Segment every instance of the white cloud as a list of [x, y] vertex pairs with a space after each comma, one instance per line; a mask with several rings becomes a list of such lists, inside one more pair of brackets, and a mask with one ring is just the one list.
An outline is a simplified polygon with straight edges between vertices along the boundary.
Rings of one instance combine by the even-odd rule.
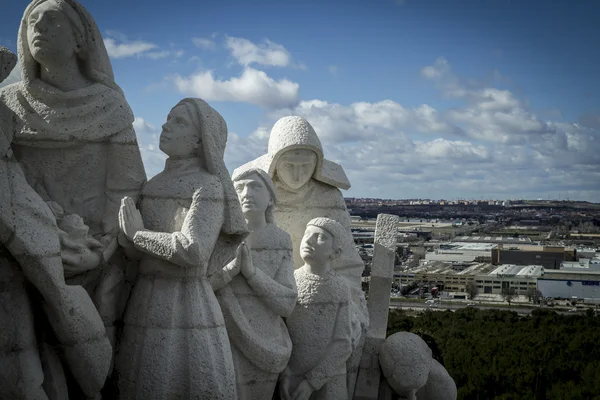
[[159, 143], [160, 131], [157, 127], [149, 123], [143, 118], [139, 117], [135, 117], [133, 124], [134, 129], [136, 133], [140, 150], [148, 179], [163, 170], [165, 161], [167, 157], [158, 147]]
[[319, 100], [300, 101], [296, 108], [277, 111], [270, 114], [273, 120], [288, 114], [298, 115], [307, 119], [320, 133], [322, 140], [332, 142], [339, 142], [363, 140], [376, 134], [397, 135], [403, 135], [408, 132], [447, 134], [456, 132], [457, 128], [450, 124], [446, 123], [436, 110], [426, 104], [416, 108], [406, 108], [390, 99], [374, 103], [362, 102], [353, 103], [348, 106]]
[[0, 88], [18, 82], [22, 80], [21, 72], [21, 68], [18, 62], [14, 68], [6, 79], [2, 82], [0, 82]]
[[201, 49], [206, 50], [215, 50], [216, 48], [216, 43], [212, 39], [196, 37], [197, 38], [192, 38], [192, 41], [195, 46]]
[[[276, 120], [286, 115], [301, 115], [311, 123], [321, 138], [327, 158], [342, 164], [354, 187], [344, 195], [392, 198], [450, 198], [463, 197], [478, 198], [482, 196], [500, 198], [556, 198], [559, 193], [572, 199], [600, 201], [600, 121], [596, 113], [583, 114], [578, 123], [564, 123], [541, 118], [528, 110], [527, 104], [509, 90], [495, 87], [494, 83], [471, 79], [466, 81], [453, 73], [447, 60], [440, 58], [432, 65], [422, 70], [422, 77], [434, 81], [444, 95], [462, 104], [448, 110], [437, 110], [426, 104], [416, 107], [406, 107], [394, 101], [360, 102], [345, 105], [317, 99], [301, 101], [294, 107], [268, 112], [267, 119], [249, 137], [236, 137], [228, 149], [230, 167], [234, 168], [265, 153], [268, 133]], [[509, 81], [502, 76], [503, 87]]]
[[139, 40], [132, 41], [128, 40], [127, 36], [121, 33], [113, 31], [105, 31], [104, 43], [110, 58], [117, 59], [126, 58], [130, 57], [147, 58], [155, 60], [171, 57], [177, 58], [182, 56], [184, 54], [183, 50], [161, 50], [158, 45], [150, 42]]
[[103, 39], [109, 56], [116, 59], [142, 55], [143, 54], [158, 47], [158, 46], [152, 43], [147, 42], [143, 41], [135, 41], [118, 43], [116, 39], [110, 37]]
[[295, 67], [305, 69], [304, 65], [295, 63], [289, 51], [282, 45], [278, 44], [266, 39], [261, 44], [256, 44], [247, 39], [234, 37], [226, 36], [226, 47], [230, 50], [231, 54], [237, 61], [241, 65], [248, 67], [254, 64], [265, 66], [278, 67]]
[[223, 80], [215, 77], [212, 71], [203, 71], [187, 77], [176, 75], [172, 78], [177, 89], [183, 94], [197, 96], [209, 101], [227, 101], [248, 103], [271, 109], [275, 109], [295, 106], [298, 101], [299, 84], [286, 79], [275, 80], [262, 71], [251, 68], [245, 68], [241, 76]]

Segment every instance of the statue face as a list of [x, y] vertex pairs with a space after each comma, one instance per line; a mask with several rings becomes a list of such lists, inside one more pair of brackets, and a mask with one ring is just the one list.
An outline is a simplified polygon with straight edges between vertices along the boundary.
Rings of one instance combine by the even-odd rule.
[[300, 245], [300, 255], [305, 262], [316, 265], [323, 264], [332, 258], [334, 254], [333, 243], [333, 236], [325, 230], [319, 227], [309, 225], [306, 229]]
[[201, 142], [200, 134], [196, 129], [190, 119], [189, 113], [183, 104], [174, 108], [168, 115], [166, 123], [162, 126], [162, 130], [159, 147], [162, 151], [170, 157], [177, 158], [185, 158], [193, 156], [196, 154]]
[[298, 150], [290, 150], [281, 155], [276, 167], [277, 176], [288, 186], [293, 189], [298, 189], [307, 183], [311, 178], [315, 170], [317, 163], [317, 155], [313, 151], [306, 149], [300, 149]]
[[261, 178], [257, 174], [253, 173], [242, 179], [234, 181], [234, 185], [242, 210], [245, 215], [254, 214], [262, 214], [264, 215], [267, 209], [272, 203], [270, 192]]
[[35, 8], [28, 17], [27, 24], [27, 39], [29, 48], [34, 59], [39, 63], [43, 65], [54, 64], [58, 64], [73, 57], [78, 50], [77, 44], [73, 30], [67, 16], [62, 13], [55, 2], [51, 1], [46, 1]]

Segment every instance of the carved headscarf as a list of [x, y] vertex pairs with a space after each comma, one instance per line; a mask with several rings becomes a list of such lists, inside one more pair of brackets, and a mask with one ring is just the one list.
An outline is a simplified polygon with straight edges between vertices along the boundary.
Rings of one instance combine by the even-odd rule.
[[186, 107], [194, 125], [201, 134], [201, 150], [203, 153], [203, 157], [207, 171], [219, 179], [223, 188], [224, 198], [224, 220], [221, 231], [218, 247], [225, 247], [229, 248], [222, 255], [213, 253], [213, 257], [219, 257], [219, 259], [212, 259], [211, 267], [220, 268], [235, 255], [235, 249], [249, 232], [239, 204], [238, 198], [224, 161], [224, 155], [227, 139], [227, 125], [221, 115], [202, 99], [194, 98], [184, 98], [174, 108], [182, 105]]
[[271, 131], [268, 144], [268, 153], [237, 168], [233, 174], [239, 174], [246, 170], [254, 168], [259, 168], [265, 171], [273, 178], [275, 174], [278, 160], [286, 151], [293, 150], [307, 149], [313, 151], [317, 156], [317, 163], [313, 178], [329, 185], [342, 189], [349, 189], [351, 185], [341, 165], [328, 160], [324, 158], [322, 145], [319, 138], [313, 128], [307, 120], [298, 116], [288, 116], [280, 119], [276, 122]]
[[[108, 137], [131, 127], [134, 117], [121, 89], [115, 82], [111, 63], [101, 35], [96, 23], [87, 10], [75, 0], [33, 0], [26, 9], [19, 30], [17, 47], [23, 81], [2, 90], [0, 94], [9, 106], [23, 121], [22, 134], [16, 139], [22, 144], [29, 142], [38, 142], [45, 139], [64, 142], [92, 141], [104, 141]], [[93, 83], [87, 87], [67, 92], [62, 91], [40, 80], [40, 65], [34, 58], [30, 50], [27, 38], [29, 18], [35, 8], [46, 2], [52, 2], [66, 16], [80, 50], [77, 55], [79, 67], [82, 74]]]

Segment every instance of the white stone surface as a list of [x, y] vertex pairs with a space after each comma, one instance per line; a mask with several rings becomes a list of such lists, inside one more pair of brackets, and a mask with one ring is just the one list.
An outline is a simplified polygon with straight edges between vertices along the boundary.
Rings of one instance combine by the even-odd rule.
[[390, 291], [393, 279], [394, 266], [397, 242], [397, 229], [400, 218], [394, 215], [384, 214], [378, 214], [374, 239], [374, 252], [371, 270], [368, 306], [370, 323], [360, 365], [354, 396], [356, 400], [376, 400], [379, 394], [380, 374], [379, 356], [380, 349], [386, 337], [388, 321], [390, 297]]
[[[258, 168], [267, 172], [275, 184], [278, 200], [275, 210], [275, 218], [278, 226], [291, 235], [294, 253], [294, 268], [300, 268], [303, 264], [299, 249], [306, 225], [312, 218], [323, 217], [331, 218], [343, 225], [346, 231], [341, 256], [334, 261], [333, 267], [337, 273], [347, 279], [352, 292], [353, 353], [348, 362], [348, 387], [350, 398], [353, 392], [368, 325], [368, 316], [366, 304], [361, 286], [361, 279], [365, 264], [357, 253], [351, 233], [351, 221], [340, 189], [348, 189], [350, 184], [341, 166], [325, 159], [321, 143], [311, 124], [301, 117], [290, 116], [279, 119], [271, 130], [268, 148], [268, 153], [236, 169], [234, 176], [253, 168]], [[289, 156], [291, 162], [285, 162]]]
[[317, 218], [309, 222], [301, 243], [301, 254], [306, 264], [294, 272], [298, 291], [298, 300], [293, 312], [286, 320], [293, 344], [292, 355], [289, 363], [281, 378], [280, 392], [282, 400], [295, 399], [348, 399], [347, 376], [346, 363], [352, 352], [351, 291], [346, 280], [337, 274], [331, 267], [333, 260], [340, 255], [342, 248], [340, 237], [346, 231], [342, 225], [330, 219], [324, 218]]
[[238, 400], [260, 400], [272, 398], [279, 375], [287, 365], [292, 351], [292, 343], [282, 317], [288, 317], [296, 304], [297, 293], [292, 258], [292, 244], [289, 235], [274, 224], [273, 210], [276, 202], [275, 189], [270, 177], [263, 171], [256, 169], [233, 177], [234, 184], [246, 221], [251, 232], [238, 252], [239, 256], [226, 267], [211, 277], [223, 313], [232, 350], [236, 374]]
[[84, 7], [75, 0], [34, 0], [27, 7], [20, 25], [17, 42], [22, 81], [0, 89], [0, 102], [9, 109], [0, 115], [0, 123], [29, 184], [44, 201], [57, 203], [66, 215], [79, 215], [95, 240], [75, 242], [68, 240], [68, 235], [57, 234], [61, 245], [61, 253], [69, 285], [83, 285], [91, 296], [104, 322], [110, 339], [114, 342], [114, 324], [122, 315], [123, 299], [127, 297], [128, 285], [125, 279], [127, 266], [117, 248], [117, 215], [121, 198], [124, 194], [136, 199], [146, 178], [132, 122], [134, 118], [121, 89], [115, 82], [111, 65], [102, 37], [94, 19]]
[[[67, 286], [64, 279], [58, 232], [54, 215], [47, 205], [27, 182], [21, 168], [13, 156], [11, 148], [11, 139], [3, 122], [10, 113], [0, 102], [0, 196], [0, 287], [5, 288], [0, 291], [0, 371], [0, 398], [30, 399], [65, 398], [67, 389], [63, 369], [54, 351], [44, 341], [53, 337], [62, 345], [67, 365], [85, 396], [93, 397], [99, 394], [109, 371], [112, 350], [102, 321], [90, 297], [81, 286]], [[14, 65], [14, 58], [3, 47], [0, 51], [0, 78], [4, 79]], [[39, 291], [39, 296], [30, 295], [25, 287], [29, 284]], [[48, 330], [36, 333], [35, 328], [42, 329], [47, 326]]]
[[382, 371], [388, 383], [398, 395], [405, 395], [410, 392], [413, 395], [426, 384], [433, 359], [431, 350], [423, 340], [418, 335], [407, 332], [398, 332], [388, 337], [385, 341], [381, 348], [379, 359]]
[[232, 183], [223, 161], [223, 157], [227, 136], [227, 127], [222, 117], [205, 102], [199, 99], [184, 99], [172, 109], [161, 133], [160, 148], [169, 156], [164, 171], [152, 178], [143, 189], [139, 211], [131, 199], [124, 199], [119, 215], [123, 245], [141, 252], [139, 273], [126, 308], [124, 331], [118, 347], [115, 364], [120, 399], [233, 399], [237, 398], [234, 366], [224, 319], [207, 275], [218, 270], [235, 257], [235, 251], [248, 232]]
[[381, 348], [379, 359], [382, 371], [389, 385], [401, 399], [416, 400], [457, 400], [457, 389], [453, 380], [441, 364], [432, 358], [432, 351], [418, 335], [407, 332], [398, 332], [388, 337]]
[[432, 362], [427, 382], [417, 393], [416, 396], [417, 400], [457, 400], [457, 388], [455, 382], [442, 365], [435, 359]]

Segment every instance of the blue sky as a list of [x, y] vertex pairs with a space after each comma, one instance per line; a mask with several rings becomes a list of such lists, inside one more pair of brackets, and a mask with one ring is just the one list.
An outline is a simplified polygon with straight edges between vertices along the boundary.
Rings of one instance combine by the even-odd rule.
[[[226, 157], [229, 170], [265, 152], [268, 133], [276, 119], [289, 114], [305, 116], [323, 140], [326, 156], [343, 164], [353, 185], [346, 196], [397, 198], [569, 198], [600, 202], [600, 25], [599, 1], [478, 0], [222, 1], [213, 2], [184, 1], [162, 2], [134, 0], [82, 1], [99, 24], [112, 60], [117, 82], [123, 89], [136, 117], [135, 125], [149, 176], [161, 170], [164, 158], [156, 148], [160, 127], [169, 109], [185, 96], [203, 97], [225, 117], [231, 132]], [[19, 21], [28, 1], [11, 0], [0, 15], [0, 43], [14, 50]], [[16, 70], [9, 81], [19, 79]]]

